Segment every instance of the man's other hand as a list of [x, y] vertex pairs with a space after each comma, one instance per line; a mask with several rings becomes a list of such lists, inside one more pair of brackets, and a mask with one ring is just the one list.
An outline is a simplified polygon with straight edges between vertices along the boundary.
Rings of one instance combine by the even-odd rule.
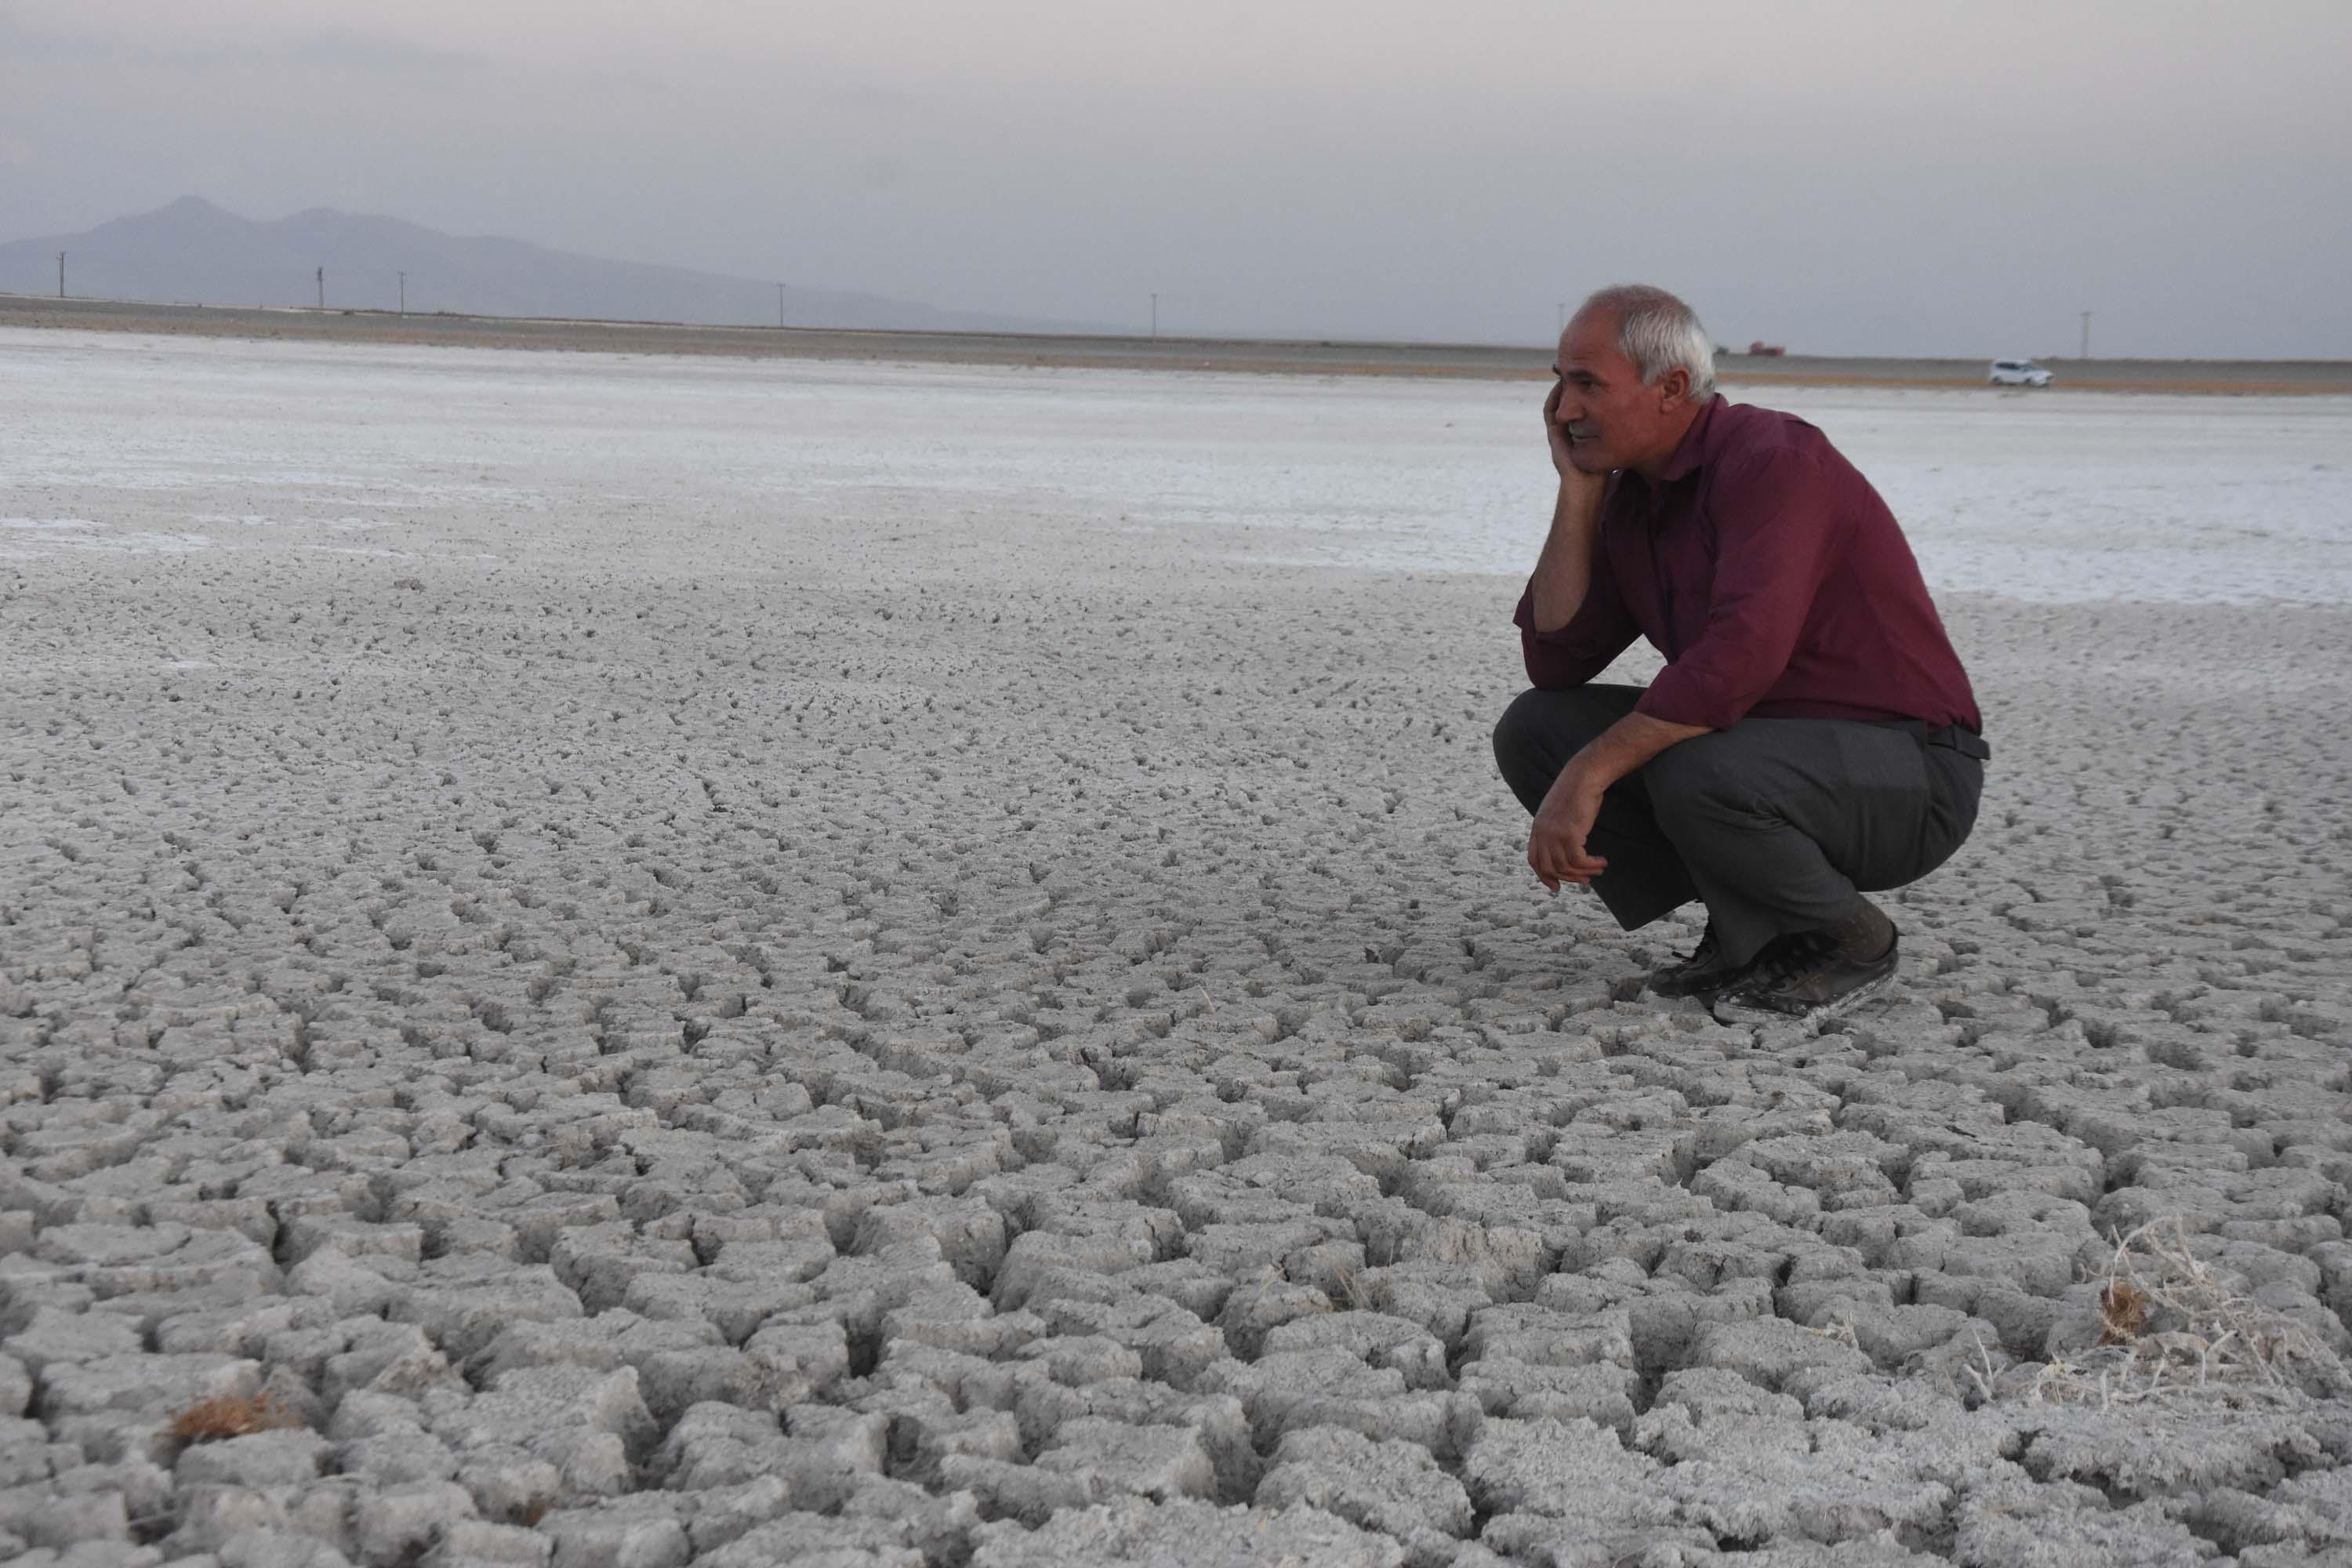
[[1573, 444], [1559, 415], [1565, 384], [1555, 381], [1549, 391], [1543, 405], [1543, 421], [1553, 465], [1563, 481], [1597, 491], [1605, 484], [1606, 473], [1591, 474], [1576, 467], [1573, 458]]
[[1565, 384], [1556, 379], [1549, 390], [1543, 406], [1543, 421], [1553, 465], [1564, 480], [1576, 474], [1571, 457], [1572, 448], [1566, 431], [1559, 422], [1559, 410]]
[[1562, 884], [1587, 885], [1605, 869], [1607, 861], [1587, 850], [1587, 841], [1601, 803], [1602, 789], [1586, 782], [1582, 771], [1571, 763], [1557, 779], [1536, 815], [1530, 833], [1528, 858], [1531, 868], [1547, 888], [1556, 894]]

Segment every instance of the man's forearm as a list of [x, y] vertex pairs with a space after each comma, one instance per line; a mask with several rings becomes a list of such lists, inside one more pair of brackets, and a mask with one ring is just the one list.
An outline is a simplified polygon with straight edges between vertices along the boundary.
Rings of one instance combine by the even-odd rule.
[[1536, 631], [1546, 633], [1559, 630], [1573, 619], [1590, 590], [1601, 507], [1601, 486], [1571, 482], [1562, 483], [1549, 532], [1539, 556], [1532, 582], [1532, 607]]
[[1565, 884], [1586, 885], [1606, 870], [1606, 859], [1592, 853], [1589, 843], [1608, 787], [1681, 742], [1706, 732], [1703, 728], [1676, 724], [1633, 712], [1615, 723], [1572, 756], [1558, 775], [1538, 808], [1530, 833], [1528, 860], [1538, 878], [1556, 893]]
[[1614, 722], [1570, 759], [1567, 770], [1577, 772], [1587, 789], [1602, 790], [1635, 772], [1670, 748], [1685, 741], [1710, 732], [1706, 727], [1674, 723], [1634, 711]]

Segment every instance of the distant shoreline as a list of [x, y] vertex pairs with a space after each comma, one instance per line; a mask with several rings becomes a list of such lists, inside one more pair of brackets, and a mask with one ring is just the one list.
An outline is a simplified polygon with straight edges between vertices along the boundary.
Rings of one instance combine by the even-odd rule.
[[[1549, 374], [1549, 354], [1543, 347], [1409, 343], [785, 328], [432, 314], [305, 307], [245, 308], [121, 301], [0, 293], [0, 326], [378, 344], [1026, 366], [1309, 374], [1436, 376], [1478, 379], [1534, 379]], [[2352, 361], [2047, 360], [2059, 391], [2352, 395]], [[1719, 377], [1728, 384], [1953, 388], [1983, 386], [1987, 361], [1955, 359], [1733, 355], [1718, 360]]]

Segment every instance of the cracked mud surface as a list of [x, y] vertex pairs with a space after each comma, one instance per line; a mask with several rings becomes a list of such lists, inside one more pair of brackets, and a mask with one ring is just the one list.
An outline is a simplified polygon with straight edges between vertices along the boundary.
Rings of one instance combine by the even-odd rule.
[[[39, 1563], [2312, 1563], [2352, 1554], [2352, 1402], [2325, 1375], [2352, 1300], [2344, 1179], [2352, 1166], [2352, 620], [2344, 610], [1946, 603], [1998, 749], [1977, 837], [1947, 869], [1892, 902], [1909, 957], [1895, 994], [1832, 1032], [1751, 1035], [1635, 995], [1645, 965], [1696, 938], [1696, 921], [1620, 934], [1593, 903], [1535, 888], [1486, 732], [1518, 684], [1507, 579], [1256, 564], [1228, 536], [1094, 529], [1045, 483], [951, 492], [808, 478], [720, 394], [681, 372], [685, 411], [602, 390], [622, 373], [446, 354], [450, 406], [289, 401], [286, 350], [210, 344], [169, 353], [251, 405], [82, 429], [142, 383], [114, 362], [80, 363], [58, 412], [21, 414], [45, 459], [10, 482], [0, 589], [0, 1554]], [[2180, 1377], [2148, 1397], [2052, 1371], [2095, 1363], [2111, 1235], [2163, 1218], [2262, 1320], [2318, 1349], [2273, 1383]], [[184, 1443], [173, 1420], [215, 1395], [283, 1424]]]

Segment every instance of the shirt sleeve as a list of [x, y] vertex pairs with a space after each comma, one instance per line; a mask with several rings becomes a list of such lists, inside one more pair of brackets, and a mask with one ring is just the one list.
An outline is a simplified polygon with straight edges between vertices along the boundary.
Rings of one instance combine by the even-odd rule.
[[1708, 500], [1718, 545], [1708, 616], [1700, 635], [1661, 671], [1636, 705], [1636, 710], [1665, 721], [1721, 731], [1736, 723], [1782, 678], [1830, 564], [1840, 520], [1826, 474], [1804, 454], [1780, 449], [1719, 477]]
[[1513, 616], [1520, 633], [1524, 660], [1530, 684], [1541, 690], [1564, 690], [1585, 685], [1603, 670], [1639, 636], [1638, 628], [1622, 603], [1606, 552], [1597, 544], [1586, 596], [1570, 621], [1556, 630], [1542, 633], [1535, 628], [1531, 576]]

